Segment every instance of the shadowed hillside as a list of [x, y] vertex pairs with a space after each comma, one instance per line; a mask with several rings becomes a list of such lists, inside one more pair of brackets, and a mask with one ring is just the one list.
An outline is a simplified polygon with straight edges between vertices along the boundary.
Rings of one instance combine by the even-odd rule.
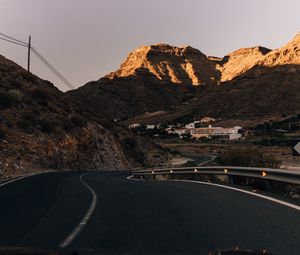
[[132, 76], [115, 78], [112, 80], [105, 78], [100, 79], [99, 81], [91, 82], [80, 88], [74, 91], [70, 91], [66, 93], [65, 97], [72, 100], [75, 104], [77, 108], [87, 110], [100, 117], [110, 119], [119, 119], [123, 120], [140, 114], [149, 111], [156, 111], [162, 109], [168, 109], [175, 105], [181, 104], [194, 97], [196, 89], [192, 85], [184, 86], [169, 86], [158, 80], [152, 75], [148, 73], [142, 74], [142, 70], [139, 70], [139, 76]]
[[16, 174], [28, 172], [39, 169], [51, 168], [68, 169], [128, 169], [129, 167], [150, 164], [151, 157], [139, 147], [139, 143], [144, 144], [144, 149], [151, 148], [154, 153], [161, 148], [156, 148], [149, 142], [136, 140], [123, 128], [112, 125], [109, 121], [102, 120], [89, 112], [75, 109], [74, 105], [63, 97], [63, 93], [47, 81], [41, 79], [0, 55], [0, 165], [0, 175]]
[[206, 115], [212, 116], [223, 119], [235, 119], [237, 122], [252, 121], [256, 122], [268, 118], [275, 118], [299, 112], [300, 108], [300, 95], [299, 91], [300, 85], [300, 65], [282, 65], [270, 67], [255, 66], [246, 72], [232, 80], [225, 83], [218, 87], [206, 91], [200, 96], [196, 107], [196, 111], [199, 116]]

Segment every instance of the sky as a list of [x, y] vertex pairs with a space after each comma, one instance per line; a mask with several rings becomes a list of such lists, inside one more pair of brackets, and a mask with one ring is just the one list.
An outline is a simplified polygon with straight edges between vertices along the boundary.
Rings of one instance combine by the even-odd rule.
[[[239, 48], [260, 45], [273, 49], [280, 47], [292, 39], [300, 30], [300, 0], [294, 0], [130, 0], [0, 0], [0, 32], [24, 41], [28, 41], [28, 36], [32, 35], [32, 45], [75, 87], [81, 86], [92, 80], [97, 80], [106, 74], [117, 69], [127, 56], [129, 52], [140, 46], [161, 43], [166, 43], [177, 46], [189, 45], [198, 49], [207, 55], [222, 57], [228, 53]], [[26, 68], [27, 64], [27, 51], [24, 47], [5, 42], [0, 40], [0, 54]], [[36, 57], [32, 54], [31, 72], [54, 83], [58, 88], [64, 91], [69, 89]]]

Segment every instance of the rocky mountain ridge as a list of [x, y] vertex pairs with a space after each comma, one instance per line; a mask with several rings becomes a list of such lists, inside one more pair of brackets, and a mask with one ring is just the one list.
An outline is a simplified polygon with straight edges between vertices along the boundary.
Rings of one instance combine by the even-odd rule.
[[231, 80], [236, 77], [250, 69], [259, 63], [271, 50], [260, 46], [255, 46], [257, 47], [245, 48], [239, 49], [231, 53], [224, 57], [216, 67], [221, 73], [221, 77], [220, 82], [223, 82]]
[[260, 65], [270, 67], [270, 66], [283, 65], [299, 65], [300, 63], [300, 33], [298, 33], [292, 40], [282, 47], [274, 50], [270, 52], [258, 63]]
[[287, 65], [296, 65], [300, 64], [300, 32], [292, 40], [282, 47], [272, 50], [259, 46], [254, 47], [250, 48], [243, 48], [233, 52], [224, 57], [222, 61], [223, 63], [218, 67], [222, 74], [221, 82], [229, 81], [238, 76], [248, 71], [252, 68], [256, 66], [267, 67], [271, 67]]
[[121, 64], [120, 69], [107, 75], [108, 78], [113, 79], [117, 77], [127, 77], [133, 75], [137, 75], [137, 70], [142, 69], [154, 75], [159, 80], [167, 83], [182, 84], [191, 84], [195, 86], [204, 85], [211, 85], [216, 84], [215, 80], [217, 80], [218, 73], [215, 69], [215, 64], [210, 59], [197, 49], [190, 47], [192, 46], [177, 47], [165, 44], [155, 44], [157, 45], [144, 46], [137, 49], [130, 53], [125, 61]]
[[[147, 112], [153, 112], [163, 110], [173, 112], [179, 107], [189, 109], [181, 111], [191, 113], [196, 116], [209, 116], [240, 121], [248, 119], [262, 120], [285, 114], [294, 114], [298, 109], [299, 66], [300, 62], [299, 52], [300, 34], [297, 34], [292, 40], [283, 47], [273, 50], [260, 46], [239, 49], [222, 58], [205, 56], [202, 52], [189, 46], [179, 47], [162, 44], [141, 47], [130, 53], [118, 70], [97, 81], [88, 84], [66, 95], [72, 98], [85, 101], [84, 105], [92, 111], [103, 114], [107, 113], [108, 118], [125, 119], [131, 118]], [[281, 102], [288, 94], [293, 103], [287, 101]]]
[[257, 46], [248, 48], [242, 48], [232, 52], [222, 58], [214, 58], [207, 56], [200, 51], [190, 46], [178, 47], [165, 44], [159, 44], [140, 47], [130, 53], [118, 70], [107, 75], [106, 77], [112, 80], [119, 77], [128, 77], [134, 75], [138, 75], [138, 70], [142, 69], [146, 72], [150, 73], [158, 79], [166, 83], [183, 84], [191, 84], [196, 86], [203, 85], [214, 85], [224, 81], [228, 81], [249, 70], [256, 65], [268, 67], [287, 64], [299, 64], [300, 55], [299, 51], [300, 37], [300, 32], [288, 43], [283, 47], [273, 50], [261, 46]]

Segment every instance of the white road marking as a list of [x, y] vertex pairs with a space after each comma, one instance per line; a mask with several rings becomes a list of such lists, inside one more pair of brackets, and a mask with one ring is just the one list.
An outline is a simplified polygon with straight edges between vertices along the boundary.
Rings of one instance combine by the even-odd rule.
[[[201, 184], [220, 187], [227, 189], [233, 190], [239, 192], [245, 193], [250, 195], [265, 199], [278, 204], [283, 205], [290, 208], [300, 211], [300, 206], [290, 203], [274, 198], [264, 195], [241, 189], [224, 185], [212, 183], [198, 181], [190, 180], [167, 180], [165, 181], [176, 182], [188, 182]], [[130, 176], [126, 178], [129, 180], [133, 180], [137, 181], [140, 179], [135, 179], [133, 175]]]
[[3, 183], [1, 185], [0, 183], [0, 187], [4, 186], [11, 183], [22, 179], [27, 178], [31, 176], [33, 175], [31, 175], [29, 176], [24, 176], [14, 179], [11, 180]]
[[59, 246], [60, 248], [64, 248], [70, 245], [75, 239], [83, 229], [90, 219], [96, 207], [97, 203], [97, 195], [93, 189], [85, 182], [83, 181], [83, 177], [88, 174], [87, 173], [81, 175], [80, 178], [81, 183], [91, 192], [92, 196], [92, 201], [86, 213], [79, 223], [74, 229], [65, 239]]
[[37, 173], [29, 174], [19, 177], [16, 178], [9, 181], [5, 182], [1, 184], [0, 183], [0, 187], [2, 187], [6, 185], [20, 180], [31, 177], [37, 175], [43, 174], [51, 172], [54, 172], [52, 171], [44, 171], [46, 172], [41, 172]]
[[273, 202], [279, 204], [289, 207], [296, 210], [300, 211], [300, 206], [290, 203], [274, 198], [264, 195], [245, 190], [219, 184], [205, 182], [189, 180], [167, 180], [169, 181], [182, 182], [186, 182], [197, 183], [207, 185], [220, 187], [236, 191], [248, 194], [254, 196], [262, 198]]
[[125, 178], [128, 180], [141, 181], [144, 179], [140, 179], [132, 178], [135, 176], [131, 175]]
[[146, 181], [148, 180], [142, 179], [140, 179], [134, 178], [134, 175], [131, 175], [125, 178], [128, 180], [135, 181]]

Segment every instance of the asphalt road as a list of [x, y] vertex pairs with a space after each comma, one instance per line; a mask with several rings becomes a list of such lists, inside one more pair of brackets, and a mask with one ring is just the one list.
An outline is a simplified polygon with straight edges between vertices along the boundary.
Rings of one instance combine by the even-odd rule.
[[[58, 247], [80, 225], [80, 231], [70, 243], [67, 248], [74, 250], [87, 251], [91, 253], [116, 254], [159, 254], [163, 253], [174, 254], [206, 254], [210, 251], [220, 248], [263, 248], [277, 254], [300, 255], [300, 212], [276, 203], [235, 191], [222, 188], [194, 183], [138, 181], [127, 180], [128, 173], [113, 172], [105, 173], [98, 172], [85, 175], [82, 179], [91, 189], [84, 185], [80, 178], [83, 173], [75, 172], [40, 174], [0, 187], [0, 246], [22, 246], [52, 248]], [[79, 224], [90, 208], [93, 198], [92, 190], [97, 198], [95, 206], [90, 214], [86, 224]]]

